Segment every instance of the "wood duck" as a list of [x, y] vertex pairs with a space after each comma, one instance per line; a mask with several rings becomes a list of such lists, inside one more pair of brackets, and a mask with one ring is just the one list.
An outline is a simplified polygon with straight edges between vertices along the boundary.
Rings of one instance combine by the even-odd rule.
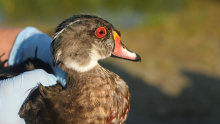
[[89, 123], [100, 124], [98, 123], [107, 124], [113, 123], [116, 124], [120, 124], [124, 123], [128, 115], [130, 107], [129, 101], [130, 97], [128, 86], [118, 75], [102, 67], [98, 63], [99, 60], [104, 59], [111, 56], [139, 62], [141, 59], [139, 55], [128, 50], [122, 43], [120, 37], [120, 32], [113, 27], [109, 22], [97, 16], [91, 15], [75, 15], [61, 23], [56, 29], [51, 46], [54, 66], [58, 66], [65, 71], [67, 76], [66, 85], [64, 89], [58, 82], [56, 86], [44, 87], [41, 85], [32, 93], [23, 105], [19, 113], [20, 117], [25, 119], [26, 123], [37, 123], [44, 124], [42, 123], [53, 124], [84, 124]]

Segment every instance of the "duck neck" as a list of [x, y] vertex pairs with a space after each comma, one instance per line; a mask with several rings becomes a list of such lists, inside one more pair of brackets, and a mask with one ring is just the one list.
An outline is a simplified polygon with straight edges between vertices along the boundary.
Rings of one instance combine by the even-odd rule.
[[70, 69], [66, 67], [63, 68], [63, 69], [66, 73], [67, 77], [66, 84], [67, 82], [67, 87], [79, 87], [79, 86], [84, 84], [88, 82], [88, 80], [95, 76], [101, 69], [102, 71], [102, 67], [97, 63], [92, 69], [85, 71], [84, 72], [71, 69]]
[[71, 70], [78, 72], [86, 72], [90, 70], [95, 67], [98, 63], [97, 60], [93, 61], [92, 60], [88, 62], [88, 63], [84, 65], [85, 64], [80, 64], [77, 62], [71, 59], [66, 59], [66, 61], [64, 63], [65, 66]]

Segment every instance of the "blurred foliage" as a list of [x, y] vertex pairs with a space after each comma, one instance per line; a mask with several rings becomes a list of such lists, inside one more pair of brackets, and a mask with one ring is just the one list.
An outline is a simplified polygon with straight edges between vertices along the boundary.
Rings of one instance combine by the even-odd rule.
[[8, 0], [1, 0], [0, 2], [1, 6], [0, 10], [4, 12], [4, 16], [6, 17], [5, 21], [10, 22], [23, 21], [33, 19], [31, 20], [36, 20], [41, 21], [39, 20], [53, 19], [62, 16], [75, 14], [81, 12], [89, 13], [94, 12], [98, 13], [103, 11], [107, 11], [109, 13], [115, 13], [119, 12], [120, 14], [120, 11], [125, 9], [131, 11], [139, 12], [143, 13], [147, 13], [148, 15], [152, 14], [169, 12], [176, 11], [184, 7], [189, 0], [165, 0], [167, 1], [161, 0], [119, 0], [121, 1], [115, 0], [61, 0]]
[[[118, 27], [125, 28], [150, 25], [157, 25], [160, 23], [164, 23], [174, 13], [180, 12], [186, 8], [190, 4], [197, 0], [119, 0], [121, 1], [115, 0], [30, 0], [0, 0], [0, 23], [6, 25], [10, 24], [11, 26], [16, 25], [21, 25], [26, 26], [31, 25], [35, 26], [40, 25], [43, 27], [47, 26], [48, 27], [54, 27], [60, 22], [64, 19], [74, 14], [85, 13], [94, 13], [99, 15], [108, 20]], [[211, 1], [220, 1], [220, 0], [208, 0]]]

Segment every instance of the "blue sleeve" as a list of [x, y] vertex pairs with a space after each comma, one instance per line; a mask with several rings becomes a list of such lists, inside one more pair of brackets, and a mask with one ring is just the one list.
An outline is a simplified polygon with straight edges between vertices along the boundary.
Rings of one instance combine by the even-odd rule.
[[28, 27], [19, 33], [12, 48], [11, 53], [10, 53], [8, 62], [9, 66], [14, 66], [12, 65], [18, 64], [24, 61], [29, 58], [34, 58], [36, 49], [37, 49], [37, 58], [45, 62], [50, 64], [53, 70], [55, 75], [62, 85], [63, 86], [67, 85], [66, 84], [66, 74], [63, 70], [58, 67], [53, 67], [52, 64], [52, 60], [50, 52], [50, 47], [52, 40], [52, 38], [51, 37], [35, 28], [31, 27]]
[[[42, 52], [46, 52], [48, 53], [43, 53], [41, 54], [43, 55], [50, 54], [49, 52], [50, 46], [50, 42], [51, 44], [52, 39], [51, 37], [43, 33], [37, 29], [33, 27], [27, 27], [19, 33], [12, 48], [11, 52], [9, 56], [8, 64], [12, 66], [12, 65], [17, 64], [31, 57], [35, 57], [35, 51], [38, 46], [38, 50], [42, 47], [45, 47], [43, 48], [48, 49], [48, 51], [43, 51]], [[46, 60], [49, 58], [47, 57], [43, 58], [38, 58], [40, 59], [44, 61], [44, 62], [48, 62], [50, 60]], [[32, 45], [36, 43], [37, 42], [41, 42], [36, 45]], [[40, 52], [42, 51], [40, 51], [37, 52], [40, 54], [42, 53], [39, 53]]]

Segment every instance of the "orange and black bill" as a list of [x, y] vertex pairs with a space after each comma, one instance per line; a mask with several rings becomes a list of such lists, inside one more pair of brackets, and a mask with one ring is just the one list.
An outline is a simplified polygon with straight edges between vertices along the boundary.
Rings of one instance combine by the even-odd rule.
[[135, 61], [141, 61], [141, 57], [137, 54], [129, 50], [125, 47], [121, 41], [121, 39], [119, 35], [114, 31], [113, 30], [113, 35], [115, 43], [114, 49], [112, 55], [110, 56], [124, 59]]

